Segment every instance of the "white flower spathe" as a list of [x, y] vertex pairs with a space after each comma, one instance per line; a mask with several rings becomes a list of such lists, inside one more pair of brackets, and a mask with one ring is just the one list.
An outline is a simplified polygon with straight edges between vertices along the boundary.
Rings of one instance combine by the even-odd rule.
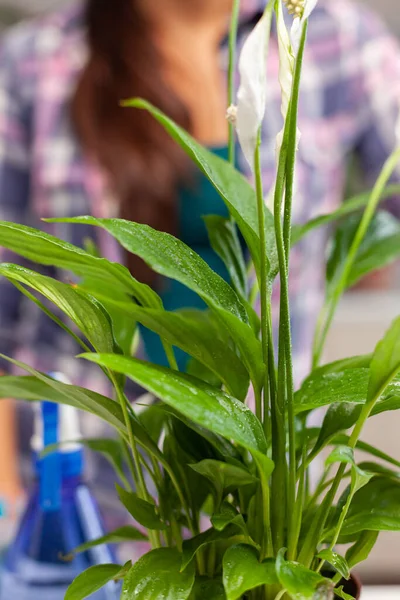
[[[281, 112], [285, 123], [287, 117], [292, 90], [295, 62], [295, 58], [292, 49], [289, 34], [287, 30], [284, 18], [282, 0], [278, 0], [276, 7], [277, 30], [279, 51], [279, 80], [282, 98]], [[283, 128], [277, 136], [277, 142], [276, 149], [278, 156], [283, 140]]]
[[252, 169], [254, 168], [254, 158], [259, 130], [265, 115], [267, 91], [267, 60], [271, 19], [271, 12], [267, 9], [262, 17], [248, 37], [243, 47], [239, 61], [240, 85], [237, 98], [238, 102], [236, 120], [238, 137], [244, 155]]
[[302, 31], [303, 31], [303, 26], [305, 22], [310, 16], [317, 4], [319, 0], [304, 0], [304, 8], [302, 12], [301, 16], [295, 16], [292, 27], [291, 32], [291, 41], [293, 50], [296, 56], [299, 49]]

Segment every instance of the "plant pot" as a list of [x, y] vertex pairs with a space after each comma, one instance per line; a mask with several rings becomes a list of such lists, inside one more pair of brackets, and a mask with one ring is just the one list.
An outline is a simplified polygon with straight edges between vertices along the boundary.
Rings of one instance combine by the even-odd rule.
[[342, 579], [341, 585], [343, 585], [343, 591], [349, 594], [355, 598], [355, 600], [359, 600], [361, 596], [361, 582], [358, 577], [352, 574], [351, 579], [347, 581]]

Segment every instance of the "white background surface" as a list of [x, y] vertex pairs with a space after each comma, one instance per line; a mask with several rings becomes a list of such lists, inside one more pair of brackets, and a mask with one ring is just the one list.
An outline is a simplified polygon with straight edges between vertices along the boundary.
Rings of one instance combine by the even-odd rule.
[[400, 587], [393, 588], [389, 587], [388, 588], [384, 587], [380, 588], [381, 587], [373, 587], [369, 588], [365, 588], [361, 596], [361, 600], [400, 600]]

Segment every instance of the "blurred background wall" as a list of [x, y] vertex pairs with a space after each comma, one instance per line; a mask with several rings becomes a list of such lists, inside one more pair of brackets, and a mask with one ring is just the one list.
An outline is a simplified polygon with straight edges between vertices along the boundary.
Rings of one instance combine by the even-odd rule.
[[[393, 281], [393, 289], [362, 291], [353, 291], [347, 295], [341, 305], [329, 341], [326, 354], [327, 361], [355, 354], [363, 354], [372, 350], [393, 318], [398, 315], [400, 304], [399, 300], [400, 290], [400, 269]], [[400, 534], [396, 534], [382, 534], [377, 547], [366, 565], [361, 569], [364, 582], [393, 582], [400, 583], [400, 573], [397, 560], [400, 555]], [[373, 418], [369, 424], [364, 439], [400, 460], [400, 414], [390, 413]], [[71, 0], [0, 0], [0, 30], [27, 16], [66, 4]], [[400, 0], [360, 0], [380, 13], [394, 32], [400, 35]]]

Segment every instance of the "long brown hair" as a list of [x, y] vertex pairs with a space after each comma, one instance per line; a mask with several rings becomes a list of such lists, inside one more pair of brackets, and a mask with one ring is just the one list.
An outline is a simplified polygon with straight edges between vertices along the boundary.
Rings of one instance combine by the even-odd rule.
[[[121, 108], [120, 100], [135, 96], [140, 96], [151, 102], [185, 128], [190, 128], [190, 119], [187, 109], [165, 82], [162, 75], [162, 60], [156, 47], [152, 41], [150, 28], [134, 0], [87, 0], [85, 12], [89, 58], [79, 80], [72, 102], [72, 119], [83, 147], [95, 157], [108, 175], [114, 191], [120, 203], [120, 217], [148, 224], [158, 229], [173, 232], [175, 223], [175, 198], [177, 184], [182, 176], [185, 163], [178, 147], [148, 113], [134, 109]], [[129, 267], [139, 279], [151, 282], [150, 273], [137, 258], [129, 257]]]

